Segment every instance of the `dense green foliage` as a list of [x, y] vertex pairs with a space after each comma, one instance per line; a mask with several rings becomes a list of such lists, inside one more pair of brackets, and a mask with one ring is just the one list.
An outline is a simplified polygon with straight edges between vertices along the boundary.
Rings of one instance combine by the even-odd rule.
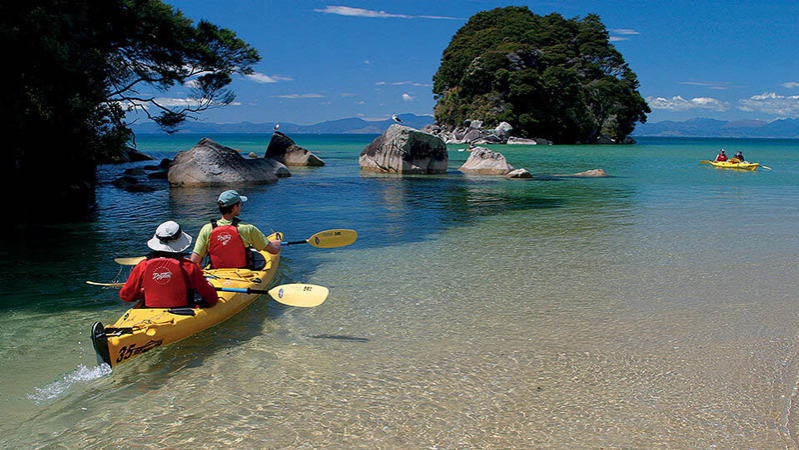
[[475, 14], [455, 35], [443, 53], [441, 65], [434, 78], [434, 91], [437, 101], [435, 115], [437, 123], [449, 128], [460, 126], [466, 119], [481, 120], [490, 127], [504, 120], [514, 126], [514, 135], [525, 137], [542, 137], [558, 143], [593, 143], [602, 133], [620, 141], [632, 132], [636, 122], [645, 122], [650, 109], [637, 90], [639, 82], [618, 51], [609, 42], [609, 34], [597, 15], [567, 20], [557, 13], [539, 17], [524, 7], [506, 7]]
[[[196, 24], [160, 0], [39, 0], [0, 2], [0, 47], [4, 49], [6, 80], [2, 95], [3, 107], [0, 117], [5, 144], [0, 157], [4, 186], [25, 183], [26, 188], [50, 193], [91, 192], [97, 162], [107, 160], [120, 153], [132, 134], [124, 120], [126, 109], [138, 108], [166, 129], [173, 128], [194, 113], [231, 102], [234, 96], [226, 87], [231, 81], [231, 74], [252, 74], [252, 65], [259, 60], [258, 53], [231, 31], [203, 21]], [[193, 99], [177, 107], [159, 102], [153, 93], [189, 83]]]

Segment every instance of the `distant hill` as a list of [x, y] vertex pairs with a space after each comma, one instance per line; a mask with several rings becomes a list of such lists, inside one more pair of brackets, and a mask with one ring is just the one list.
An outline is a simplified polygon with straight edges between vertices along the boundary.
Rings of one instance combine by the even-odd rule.
[[769, 122], [753, 120], [726, 121], [704, 118], [693, 118], [688, 120], [679, 122], [675, 121], [665, 121], [654, 123], [638, 124], [633, 134], [635, 136], [690, 137], [723, 137], [746, 138], [776, 138], [799, 139], [799, 119], [782, 119]]
[[[309, 125], [301, 125], [281, 122], [279, 130], [284, 133], [301, 134], [380, 134], [395, 122], [389, 119], [382, 121], [368, 121], [358, 118], [346, 118]], [[276, 122], [257, 123], [245, 122], [224, 124], [203, 122], [186, 122], [179, 127], [179, 133], [213, 134], [220, 133], [272, 133]], [[398, 116], [404, 125], [419, 129], [434, 122], [432, 116], [419, 116], [412, 114], [402, 114]], [[136, 134], [160, 134], [164, 132], [153, 122], [134, 123], [131, 127]]]

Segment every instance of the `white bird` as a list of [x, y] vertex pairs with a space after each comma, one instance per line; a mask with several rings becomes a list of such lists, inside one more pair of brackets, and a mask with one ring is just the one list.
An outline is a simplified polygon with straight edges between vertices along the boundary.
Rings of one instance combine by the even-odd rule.
[[279, 129], [280, 125], [276, 123], [274, 126], [274, 131], [277, 131]]
[[402, 120], [398, 118], [396, 114], [392, 114], [392, 120], [393, 120], [398, 123], [402, 123]]

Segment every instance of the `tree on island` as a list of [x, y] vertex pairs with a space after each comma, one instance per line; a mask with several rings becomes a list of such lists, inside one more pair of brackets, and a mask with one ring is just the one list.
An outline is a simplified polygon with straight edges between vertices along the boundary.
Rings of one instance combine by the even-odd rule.
[[[3, 2], [0, 6], [0, 46], [5, 50], [6, 70], [2, 116], [5, 144], [0, 163], [5, 185], [17, 185], [24, 181], [28, 188], [62, 197], [93, 192], [96, 164], [121, 154], [132, 133], [125, 120], [126, 111], [140, 110], [166, 130], [172, 130], [186, 119], [208, 108], [229, 104], [236, 96], [227, 88], [233, 74], [251, 74], [253, 64], [260, 60], [257, 51], [231, 31], [201, 20], [197, 24], [160, 0], [42, 0], [33, 2]], [[179, 102], [160, 102], [154, 94], [180, 85], [191, 88], [191, 96]]]
[[636, 122], [645, 123], [649, 107], [637, 90], [639, 86], [636, 76], [609, 40], [608, 32], [597, 15], [591, 14], [583, 18], [565, 19], [558, 13], [542, 16], [535, 15], [526, 7], [505, 7], [476, 14], [455, 34], [449, 46], [444, 50], [440, 67], [434, 78], [433, 92], [436, 98], [435, 117], [438, 124], [450, 129], [460, 126], [466, 119], [481, 120], [489, 126], [505, 121], [514, 126], [514, 133], [522, 137], [542, 137], [558, 143], [595, 143], [601, 134], [620, 142], [634, 130]]

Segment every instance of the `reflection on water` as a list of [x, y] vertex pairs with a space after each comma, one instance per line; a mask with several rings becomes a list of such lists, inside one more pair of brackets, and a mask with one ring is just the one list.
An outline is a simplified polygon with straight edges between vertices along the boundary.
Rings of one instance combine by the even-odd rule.
[[[772, 173], [727, 174], [697, 164], [723, 144], [704, 140], [651, 141], [635, 147], [530, 147], [502, 149], [511, 164], [539, 174], [570, 173], [601, 167], [615, 178], [530, 181], [464, 176], [454, 171], [462, 154], [454, 153], [448, 175], [401, 177], [358, 173], [357, 156], [369, 137], [298, 137], [298, 144], [319, 152], [329, 165], [316, 169], [294, 169], [294, 176], [275, 185], [239, 189], [248, 198], [243, 217], [262, 228], [284, 231], [288, 240], [303, 239], [322, 229], [351, 228], [359, 231], [359, 241], [350, 247], [324, 250], [295, 245], [284, 250], [278, 282], [308, 282], [331, 287], [330, 298], [318, 308], [288, 308], [262, 298], [225, 323], [135, 361], [106, 377], [96, 365], [87, 332], [93, 320], [113, 321], [125, 309], [113, 291], [83, 285], [84, 280], [107, 281], [118, 275], [112, 257], [141, 255], [156, 225], [165, 220], [178, 220], [192, 234], [218, 213], [214, 205], [219, 189], [170, 189], [163, 185], [152, 194], [126, 193], [105, 182], [98, 190], [98, 205], [91, 221], [21, 231], [0, 248], [9, 264], [0, 299], [0, 328], [4, 410], [0, 428], [0, 446], [71, 448], [458, 448], [793, 448], [797, 414], [793, 399], [796, 391], [799, 308], [796, 304], [799, 240], [793, 235], [799, 207], [788, 201], [799, 193], [794, 147], [780, 142], [739, 141], [734, 146], [776, 168]], [[214, 137], [228, 146], [261, 153], [264, 144], [255, 137]], [[140, 142], [168, 154], [192, 146], [199, 138]], [[108, 182], [123, 168], [103, 168], [100, 177]]]

